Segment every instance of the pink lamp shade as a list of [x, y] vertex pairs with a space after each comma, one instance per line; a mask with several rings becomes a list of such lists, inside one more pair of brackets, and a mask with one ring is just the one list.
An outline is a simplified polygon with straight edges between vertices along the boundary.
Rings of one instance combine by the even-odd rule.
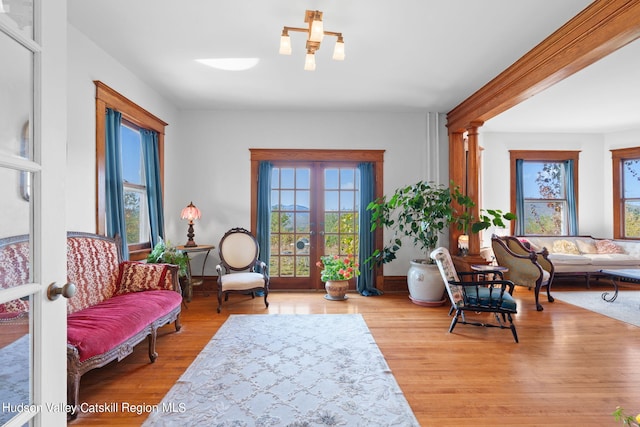
[[190, 221], [191, 222], [196, 219], [200, 219], [201, 217], [201, 213], [199, 209], [191, 202], [190, 203], [190, 204], [182, 210], [181, 215], [181, 219], [186, 219]]
[[185, 219], [189, 221], [188, 233], [187, 234], [188, 240], [185, 244], [186, 247], [193, 247], [198, 246], [193, 239], [195, 235], [193, 225], [193, 220], [201, 218], [201, 212], [191, 201], [190, 204], [181, 211], [181, 219]]

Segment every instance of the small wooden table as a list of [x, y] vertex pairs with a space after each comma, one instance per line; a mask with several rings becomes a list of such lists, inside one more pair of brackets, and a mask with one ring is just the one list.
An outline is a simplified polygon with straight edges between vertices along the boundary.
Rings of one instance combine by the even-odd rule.
[[505, 272], [509, 271], [507, 267], [500, 266], [496, 265], [478, 264], [474, 264], [470, 266], [473, 271], [483, 274], [485, 278], [489, 274], [497, 274], [500, 278], [502, 280]]
[[[210, 251], [216, 247], [213, 245], [207, 245], [187, 246], [181, 245], [176, 247], [177, 249], [182, 251], [186, 253], [189, 260], [188, 267], [189, 275], [189, 279], [187, 283], [186, 295], [185, 296], [187, 302], [191, 302], [193, 293], [193, 287], [202, 285], [204, 282], [204, 275], [205, 267]], [[202, 268], [201, 274], [198, 279], [194, 279], [191, 271], [191, 258], [188, 254], [195, 253], [199, 253], [201, 252], [205, 252]]]
[[619, 289], [618, 288], [618, 282], [640, 283], [640, 269], [603, 269], [599, 271], [611, 280], [614, 287], [614, 292], [613, 297], [607, 298], [609, 292], [605, 292], [601, 294], [602, 299], [608, 302], [613, 302], [617, 298]]

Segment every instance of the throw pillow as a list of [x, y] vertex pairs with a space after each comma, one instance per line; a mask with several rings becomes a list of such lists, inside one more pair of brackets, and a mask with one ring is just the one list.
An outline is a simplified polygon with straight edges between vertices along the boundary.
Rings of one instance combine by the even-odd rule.
[[624, 253], [624, 250], [619, 246], [610, 240], [598, 240], [595, 244], [598, 254], [617, 254]]
[[576, 241], [579, 251], [584, 254], [595, 254], [597, 253], [597, 249], [594, 240], [591, 239], [587, 240], [577, 239]]
[[122, 294], [132, 292], [137, 292], [149, 290], [161, 290], [166, 289], [167, 266], [164, 264], [150, 264], [138, 262], [125, 261], [120, 264], [119, 281], [119, 289], [118, 294]]
[[554, 241], [552, 253], [576, 254], [580, 254], [579, 250], [575, 243], [568, 240], [563, 239]]

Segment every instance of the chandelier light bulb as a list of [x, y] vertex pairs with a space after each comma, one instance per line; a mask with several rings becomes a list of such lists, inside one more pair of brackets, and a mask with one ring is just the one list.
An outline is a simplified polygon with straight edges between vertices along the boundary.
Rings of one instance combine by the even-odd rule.
[[309, 40], [317, 42], [321, 42], [323, 40], [324, 34], [323, 21], [321, 20], [321, 16], [317, 11], [312, 22], [310, 31]]
[[338, 40], [335, 45], [333, 55], [333, 60], [340, 60], [340, 61], [345, 59], [345, 53], [344, 42], [341, 36], [340, 38], [339, 36]]
[[316, 67], [315, 56], [313, 53], [307, 53], [306, 56], [305, 61], [304, 70], [309, 71], [314, 71]]
[[291, 43], [289, 35], [282, 34], [284, 35], [281, 36], [279, 53], [283, 55], [291, 55], [292, 53]]

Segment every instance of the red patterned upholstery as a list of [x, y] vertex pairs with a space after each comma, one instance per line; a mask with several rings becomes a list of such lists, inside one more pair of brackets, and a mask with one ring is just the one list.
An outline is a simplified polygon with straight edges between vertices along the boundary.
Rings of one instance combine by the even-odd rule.
[[169, 272], [166, 264], [149, 264], [138, 262], [133, 262], [125, 261], [120, 264], [118, 283], [118, 293], [119, 295], [131, 292], [138, 292], [150, 290], [172, 290], [173, 286]]
[[67, 271], [68, 281], [76, 285], [76, 295], [68, 300], [67, 310], [69, 314], [97, 304], [111, 297], [116, 294], [120, 259], [117, 244], [112, 240], [88, 238], [81, 236], [67, 238]]
[[[29, 246], [28, 235], [0, 239], [0, 288], [5, 289], [28, 283], [30, 281], [29, 272]], [[29, 311], [29, 302], [17, 299], [0, 305], [0, 321], [14, 319], [18, 317], [27, 315]]]

